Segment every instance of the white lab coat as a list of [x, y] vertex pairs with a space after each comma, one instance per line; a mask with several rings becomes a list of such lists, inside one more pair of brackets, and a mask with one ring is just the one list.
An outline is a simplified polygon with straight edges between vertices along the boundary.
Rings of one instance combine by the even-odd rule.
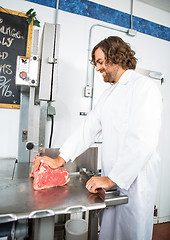
[[102, 164], [102, 176], [107, 176], [118, 185], [121, 195], [127, 194], [129, 199], [129, 203], [109, 208], [104, 211], [100, 234], [100, 240], [151, 240], [152, 233], [154, 202], [159, 171], [160, 160], [156, 150], [158, 143], [159, 133], [161, 121], [161, 115], [162, 97], [157, 87], [154, 83], [152, 79], [143, 76], [131, 70], [126, 70], [117, 83], [113, 85], [103, 93], [93, 110], [89, 113], [85, 122], [78, 129], [64, 144], [60, 150], [61, 155], [67, 162], [69, 159], [73, 160], [88, 148], [94, 141], [97, 135], [102, 131], [103, 138], [101, 164]]

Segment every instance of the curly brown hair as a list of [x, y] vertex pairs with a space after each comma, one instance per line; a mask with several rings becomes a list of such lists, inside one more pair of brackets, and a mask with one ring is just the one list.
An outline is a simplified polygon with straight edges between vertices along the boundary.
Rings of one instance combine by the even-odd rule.
[[111, 36], [107, 38], [98, 43], [93, 49], [91, 54], [92, 58], [91, 63], [94, 65], [96, 65], [95, 60], [95, 51], [99, 48], [104, 52], [105, 56], [106, 63], [112, 63], [120, 65], [123, 69], [127, 70], [128, 69], [134, 69], [136, 68], [137, 60], [135, 56], [134, 58], [135, 53], [131, 48], [129, 44], [123, 41], [120, 37], [115, 36]]

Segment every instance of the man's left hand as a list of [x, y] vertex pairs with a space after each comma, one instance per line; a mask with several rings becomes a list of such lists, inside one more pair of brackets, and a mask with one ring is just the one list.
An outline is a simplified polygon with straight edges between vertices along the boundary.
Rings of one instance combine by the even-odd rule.
[[96, 177], [94, 176], [92, 177], [88, 180], [86, 184], [86, 188], [92, 193], [97, 193], [97, 189], [100, 188], [105, 188], [103, 189], [107, 190], [111, 188], [117, 184], [115, 183], [108, 177]]

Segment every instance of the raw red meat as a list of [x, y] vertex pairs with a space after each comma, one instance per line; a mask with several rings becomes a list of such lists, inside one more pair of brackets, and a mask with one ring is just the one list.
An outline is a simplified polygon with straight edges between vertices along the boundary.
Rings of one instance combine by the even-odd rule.
[[53, 187], [57, 186], [61, 186], [66, 184], [68, 183], [70, 179], [66, 168], [62, 167], [57, 169], [51, 169], [47, 164], [43, 163], [40, 166], [38, 171], [35, 171], [33, 165], [30, 176], [34, 178], [33, 184], [33, 188], [36, 190], [44, 189]]
[[32, 165], [31, 174], [30, 172], [30, 177], [34, 178], [34, 173], [36, 170], [35, 169], [41, 164], [40, 161], [36, 160], [39, 159], [37, 158], [41, 156], [37, 155], [36, 155], [33, 161], [35, 164], [36, 165]]

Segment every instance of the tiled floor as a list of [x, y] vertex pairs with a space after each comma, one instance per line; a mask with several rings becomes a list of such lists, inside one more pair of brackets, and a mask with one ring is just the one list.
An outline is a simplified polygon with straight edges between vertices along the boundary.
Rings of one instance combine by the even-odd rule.
[[170, 240], [170, 222], [166, 222], [168, 223], [155, 224], [154, 227], [153, 232], [153, 236], [152, 240]]

